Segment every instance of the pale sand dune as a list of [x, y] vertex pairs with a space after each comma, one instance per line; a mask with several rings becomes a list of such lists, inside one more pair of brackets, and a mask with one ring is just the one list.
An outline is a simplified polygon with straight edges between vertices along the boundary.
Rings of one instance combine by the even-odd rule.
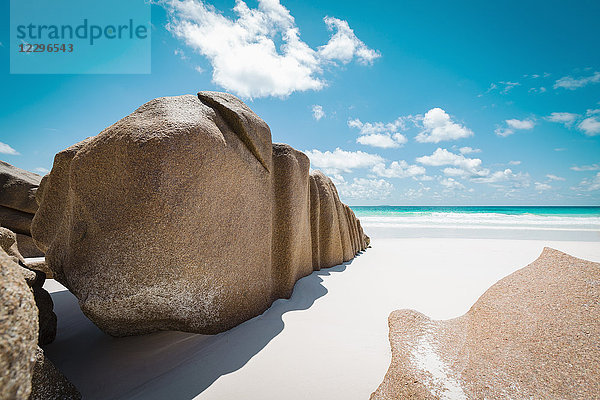
[[[86, 399], [126, 398], [153, 399], [367, 399], [381, 382], [390, 364], [391, 358], [388, 337], [388, 315], [395, 309], [412, 308], [434, 319], [447, 319], [462, 315], [496, 281], [535, 260], [546, 245], [590, 261], [600, 261], [600, 242], [584, 242], [535, 240], [459, 239], [395, 239], [373, 238], [372, 247], [348, 264], [316, 272], [297, 282], [291, 300], [278, 300], [264, 314], [220, 335], [206, 336], [172, 332], [117, 339], [104, 335], [80, 313], [73, 295], [60, 289], [54, 281], [48, 281], [46, 286], [53, 294], [58, 321], [57, 341], [46, 347], [47, 355], [81, 391]], [[428, 358], [424, 353], [423, 362], [436, 362]]]

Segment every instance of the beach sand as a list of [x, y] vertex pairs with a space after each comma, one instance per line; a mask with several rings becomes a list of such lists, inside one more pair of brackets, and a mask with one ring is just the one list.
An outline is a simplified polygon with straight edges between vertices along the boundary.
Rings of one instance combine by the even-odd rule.
[[415, 309], [433, 319], [450, 319], [464, 314], [489, 287], [502, 278], [534, 261], [547, 246], [590, 261], [600, 262], [600, 242], [595, 241], [422, 238], [413, 239], [373, 237], [371, 248], [346, 264], [313, 273], [297, 282], [291, 300], [277, 300], [264, 314], [219, 335], [206, 336], [175, 332], [165, 332], [137, 337], [113, 338], [104, 334], [82, 315], [73, 296], [52, 279], [45, 286], [52, 294], [58, 319], [58, 334], [55, 342], [46, 347], [46, 354], [78, 388], [86, 399], [278, 399], [367, 399], [379, 386], [390, 364], [391, 356], [388, 334], [388, 316], [395, 309]]

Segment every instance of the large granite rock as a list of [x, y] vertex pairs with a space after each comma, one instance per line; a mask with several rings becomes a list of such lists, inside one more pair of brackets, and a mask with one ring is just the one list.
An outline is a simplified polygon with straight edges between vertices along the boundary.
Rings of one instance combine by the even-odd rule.
[[36, 192], [42, 178], [38, 175], [13, 166], [0, 160], [0, 226], [7, 228], [16, 233], [17, 233], [17, 245], [20, 252], [24, 257], [42, 257], [44, 254], [33, 244], [30, 231], [31, 223], [34, 215], [38, 207], [36, 200]]
[[277, 298], [290, 296], [296, 280], [319, 268], [332, 266], [351, 259], [355, 253], [366, 248], [368, 239], [361, 231], [351, 243], [350, 226], [359, 226], [341, 202], [331, 181], [320, 173], [309, 174], [309, 161], [305, 155], [285, 145], [272, 145], [269, 127], [241, 101], [229, 94], [202, 92], [195, 96], [191, 95], [154, 99], [100, 133], [57, 154], [52, 171], [43, 179], [37, 194], [40, 205], [31, 228], [35, 242], [46, 254], [46, 260], [55, 277], [78, 298], [83, 312], [107, 333], [118, 336], [144, 333], [159, 330], [179, 330], [210, 334], [223, 331], [261, 313]]
[[38, 338], [38, 313], [33, 294], [25, 281], [23, 273], [24, 269], [14, 262], [14, 258], [8, 256], [4, 250], [0, 249], [0, 384], [0, 399], [27, 399], [31, 390], [31, 378], [34, 365]]
[[600, 264], [579, 259], [553, 249], [546, 248], [535, 262], [497, 282], [484, 293], [464, 316], [446, 321], [435, 321], [413, 310], [394, 311], [389, 317], [392, 362], [383, 382], [370, 398], [375, 399], [510, 399], [597, 399], [600, 392], [600, 323]]

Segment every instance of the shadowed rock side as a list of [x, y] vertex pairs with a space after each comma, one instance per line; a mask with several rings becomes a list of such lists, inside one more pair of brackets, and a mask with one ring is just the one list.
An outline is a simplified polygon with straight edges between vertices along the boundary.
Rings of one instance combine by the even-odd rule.
[[272, 266], [274, 295], [275, 298], [290, 298], [296, 281], [301, 278], [312, 273], [313, 269], [310, 217], [309, 180], [309, 172], [310, 162], [306, 155], [285, 144], [273, 144], [273, 184], [274, 190]]
[[546, 248], [535, 262], [499, 281], [484, 293], [464, 316], [449, 321], [434, 321], [416, 311], [402, 310], [393, 312], [389, 319], [392, 362], [383, 382], [370, 398], [381, 399], [413, 398], [418, 399], [527, 399], [531, 398], [560, 399], [595, 399], [600, 391], [600, 349], [598, 342], [600, 327], [597, 320], [600, 313], [600, 264], [579, 259], [553, 249]]
[[17, 249], [17, 237], [13, 232], [5, 228], [0, 228], [0, 247], [21, 269], [22, 275], [33, 294], [38, 311], [39, 331], [38, 344], [43, 345], [51, 343], [56, 338], [57, 317], [53, 311], [54, 304], [50, 295], [43, 287], [46, 277], [43, 272], [34, 269], [24, 263], [24, 259]]
[[[77, 390], [45, 357], [43, 351], [38, 345], [50, 343], [54, 338], [56, 329], [56, 317], [52, 310], [53, 304], [49, 294], [43, 289], [44, 275], [37, 271], [32, 271], [19, 264], [22, 257], [18, 252], [14, 254], [15, 234], [1, 227], [0, 244], [0, 301], [2, 305], [0, 312], [0, 399], [45, 399], [80, 399], [81, 396]], [[5, 252], [7, 247], [11, 254]], [[6, 231], [13, 235], [6, 235]]]
[[[40, 207], [33, 221], [32, 232], [37, 245], [46, 252], [46, 260], [55, 277], [77, 297], [84, 313], [105, 332], [117, 336], [146, 333], [158, 330], [177, 330], [210, 334], [221, 332], [261, 313], [277, 298], [289, 297], [296, 280], [323, 266], [333, 266], [353, 257], [356, 252], [341, 243], [349, 243], [348, 219], [331, 181], [319, 172], [315, 185], [319, 198], [313, 196], [308, 157], [286, 145], [272, 144], [269, 127], [240, 100], [228, 94], [202, 91], [197, 96], [189, 95], [154, 99], [100, 133], [57, 154], [51, 173], [44, 178], [38, 191]], [[312, 204], [319, 202], [317, 229]], [[318, 246], [313, 246], [313, 233], [318, 230]], [[363, 235], [360, 248], [365, 249], [367, 237]], [[315, 265], [315, 249], [319, 255]]]
[[17, 245], [20, 252], [24, 257], [40, 257], [44, 255], [34, 244], [31, 236], [30, 229], [33, 217], [38, 208], [36, 200], [36, 192], [42, 178], [38, 175], [13, 166], [0, 160], [0, 226], [9, 229], [17, 234]]

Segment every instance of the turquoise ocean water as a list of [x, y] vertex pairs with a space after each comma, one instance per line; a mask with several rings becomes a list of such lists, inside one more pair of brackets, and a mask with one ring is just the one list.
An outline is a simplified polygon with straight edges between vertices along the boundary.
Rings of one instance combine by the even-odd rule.
[[409, 237], [419, 236], [448, 237], [457, 237], [550, 238], [560, 240], [600, 240], [600, 207], [584, 207], [528, 206], [461, 206], [457, 207], [443, 206], [353, 206], [352, 208], [367, 232], [374, 232], [376, 236]]

